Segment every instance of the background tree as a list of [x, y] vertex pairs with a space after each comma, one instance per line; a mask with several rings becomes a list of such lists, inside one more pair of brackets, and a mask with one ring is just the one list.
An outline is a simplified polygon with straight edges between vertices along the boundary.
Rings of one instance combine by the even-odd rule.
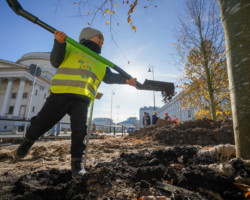
[[[157, 8], [157, 5], [154, 5], [155, 1], [156, 0], [137, 1], [139, 0], [124, 0], [119, 2], [122, 8], [120, 9], [119, 10], [118, 2], [115, 0], [102, 0], [94, 1], [84, 0], [80, 0], [77, 2], [72, 1], [73, 4], [78, 6], [79, 7], [77, 16], [83, 17], [87, 17], [88, 19], [88, 25], [90, 26], [96, 18], [96, 17], [101, 16], [106, 20], [106, 25], [109, 25], [111, 34], [112, 34], [112, 26], [117, 25], [118, 27], [120, 23], [115, 16], [120, 13], [125, 11], [127, 14], [127, 21], [130, 25], [131, 29], [135, 31], [136, 33], [136, 27], [134, 23], [133, 24], [132, 16], [134, 11], [137, 6], [142, 7], [146, 9], [153, 6]], [[58, 0], [58, 5], [64, 1], [62, 0]]]
[[183, 75], [182, 79], [184, 83], [184, 89], [181, 96], [182, 106], [187, 107], [192, 106], [196, 108], [195, 115], [196, 118], [202, 118], [206, 117], [214, 119], [218, 118], [224, 118], [230, 115], [230, 101], [229, 97], [227, 73], [225, 63], [225, 54], [223, 28], [220, 19], [220, 15], [218, 6], [214, 0], [210, 1], [200, 0], [188, 0], [186, 2], [187, 16], [180, 19], [180, 28], [177, 33], [177, 48], [180, 58], [180, 60], [185, 66], [183, 70]]
[[236, 149], [236, 156], [245, 159], [250, 159], [250, 19], [249, 15], [250, 11], [250, 4], [249, 0], [218, 0], [220, 8], [223, 25], [225, 34], [226, 44], [227, 60], [227, 64], [230, 88], [231, 103], [232, 107], [232, 111], [234, 130]]

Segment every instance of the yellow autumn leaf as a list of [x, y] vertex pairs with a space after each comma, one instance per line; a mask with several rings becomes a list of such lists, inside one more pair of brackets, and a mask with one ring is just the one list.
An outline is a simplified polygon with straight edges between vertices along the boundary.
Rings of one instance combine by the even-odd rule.
[[109, 13], [113, 14], [116, 12], [112, 11]]
[[137, 28], [133, 25], [132, 28], [134, 30]]
[[88, 14], [91, 14], [91, 12], [88, 12]]
[[109, 23], [109, 21], [107, 21], [106, 24], [107, 26]]
[[117, 4], [114, 4], [115, 7], [117, 7]]
[[104, 11], [107, 13], [109, 13], [109, 10], [107, 9]]

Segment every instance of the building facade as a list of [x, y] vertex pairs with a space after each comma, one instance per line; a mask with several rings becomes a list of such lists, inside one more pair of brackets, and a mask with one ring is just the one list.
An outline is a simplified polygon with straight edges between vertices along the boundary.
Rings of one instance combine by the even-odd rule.
[[172, 120], [177, 117], [180, 122], [191, 120], [195, 119], [194, 118], [194, 108], [190, 106], [188, 109], [185, 109], [181, 107], [181, 101], [179, 100], [180, 96], [180, 94], [178, 94], [169, 102], [162, 107], [157, 110], [158, 116], [158, 117], [163, 118], [164, 118], [165, 113], [167, 112], [169, 116]]
[[[34, 52], [23, 55], [20, 59], [15, 62], [8, 61], [0, 59], [0, 131], [10, 131], [14, 125], [19, 126], [23, 126], [25, 122], [20, 120], [33, 117], [39, 112], [49, 94], [50, 88], [50, 83], [52, 78], [56, 72], [56, 70], [50, 63], [50, 53], [42, 52]], [[38, 66], [41, 70], [41, 75], [35, 78], [29, 71], [29, 66], [32, 64]], [[69, 122], [68, 117], [65, 117], [62, 121]]]

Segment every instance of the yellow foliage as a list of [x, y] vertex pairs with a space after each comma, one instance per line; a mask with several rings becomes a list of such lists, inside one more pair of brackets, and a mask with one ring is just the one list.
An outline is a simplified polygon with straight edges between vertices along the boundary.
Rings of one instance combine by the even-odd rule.
[[196, 109], [195, 112], [195, 118], [200, 119], [205, 118], [212, 118], [212, 112], [211, 110], [212, 100], [214, 101], [216, 118], [221, 119], [231, 116], [230, 98], [228, 80], [224, 52], [218, 55], [216, 55], [215, 51], [210, 45], [208, 41], [206, 44], [205, 50], [208, 56], [206, 58], [200, 49], [194, 47], [189, 49], [189, 54], [187, 57], [187, 62], [184, 68], [185, 79], [187, 80], [184, 84], [184, 88], [182, 92], [182, 96], [181, 99], [182, 103], [182, 107], [186, 107], [192, 106]]

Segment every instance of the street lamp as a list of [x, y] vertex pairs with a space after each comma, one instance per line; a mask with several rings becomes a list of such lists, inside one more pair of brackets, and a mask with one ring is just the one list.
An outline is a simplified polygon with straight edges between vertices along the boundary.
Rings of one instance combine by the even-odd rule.
[[117, 110], [117, 125], [118, 123], [119, 115], [119, 111], [120, 105], [118, 105], [116, 106]]
[[[152, 72], [153, 78], [154, 81], [154, 67], [151, 65], [150, 64], [148, 72]], [[153, 91], [153, 96], [154, 108], [154, 112], [155, 110], [155, 91]]]
[[115, 93], [112, 89], [111, 98], [111, 109], [110, 122], [110, 134], [111, 132], [112, 118], [112, 113], [113, 99], [113, 95], [115, 95]]

